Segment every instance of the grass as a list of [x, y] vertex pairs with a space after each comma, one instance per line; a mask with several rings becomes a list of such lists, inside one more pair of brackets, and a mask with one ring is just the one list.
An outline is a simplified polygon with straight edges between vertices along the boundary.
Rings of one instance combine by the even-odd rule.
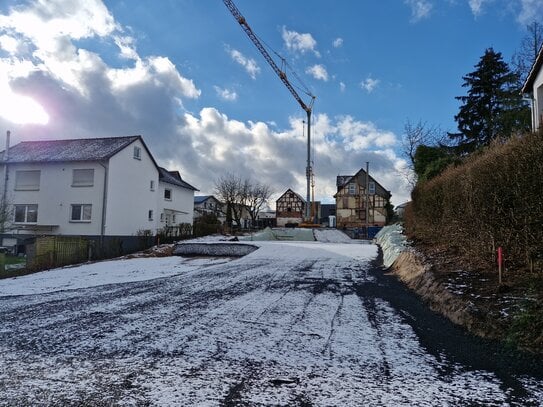
[[5, 257], [5, 265], [24, 264], [26, 263], [26, 258], [22, 257], [7, 255]]

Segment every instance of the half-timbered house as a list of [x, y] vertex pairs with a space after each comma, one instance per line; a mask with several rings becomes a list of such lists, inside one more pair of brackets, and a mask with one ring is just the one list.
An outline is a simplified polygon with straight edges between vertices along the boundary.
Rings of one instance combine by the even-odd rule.
[[300, 195], [288, 188], [287, 191], [276, 200], [276, 211], [277, 227], [284, 227], [287, 225], [297, 225], [303, 223], [306, 202]]
[[[363, 228], [367, 226], [384, 226], [387, 221], [387, 212], [386, 208], [391, 196], [390, 192], [387, 190], [372, 177], [367, 175], [365, 169], [360, 169], [354, 176], [337, 176], [337, 192], [334, 196], [336, 200], [336, 219], [338, 228], [354, 229]], [[367, 183], [367, 195], [366, 192], [366, 181]]]

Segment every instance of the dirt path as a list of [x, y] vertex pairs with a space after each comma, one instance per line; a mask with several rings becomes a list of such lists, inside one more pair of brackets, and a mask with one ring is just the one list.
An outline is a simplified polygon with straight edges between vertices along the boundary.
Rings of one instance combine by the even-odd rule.
[[163, 279], [30, 296], [0, 298], [0, 405], [191, 405], [216, 406], [263, 405], [306, 406], [389, 405], [393, 406], [476, 405], [539, 405], [543, 397], [543, 373], [536, 363], [467, 335], [444, 319], [429, 311], [393, 277], [384, 275], [377, 260], [377, 247], [370, 245], [314, 243], [263, 243], [261, 249], [239, 260]]

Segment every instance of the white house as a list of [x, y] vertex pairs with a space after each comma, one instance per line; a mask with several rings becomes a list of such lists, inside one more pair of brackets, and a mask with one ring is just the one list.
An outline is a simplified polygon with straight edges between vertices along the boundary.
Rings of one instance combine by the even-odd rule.
[[2, 198], [12, 210], [4, 227], [3, 244], [13, 243], [13, 239], [27, 235], [71, 235], [95, 237], [114, 236], [122, 237], [135, 236], [144, 231], [149, 231], [153, 235], [164, 226], [181, 223], [192, 223], [194, 187], [183, 180], [177, 171], [168, 171], [158, 166], [141, 136], [39, 141], [26, 141], [10, 147], [8, 141], [6, 150], [0, 153], [0, 177]]
[[543, 123], [543, 68], [543, 45], [540, 49], [535, 61], [523, 86], [522, 93], [529, 95], [531, 100], [532, 122], [532, 130], [536, 131], [542, 127]]
[[207, 195], [203, 196], [194, 196], [194, 218], [196, 219], [203, 215], [208, 214], [214, 214], [221, 223], [225, 221], [225, 211], [223, 203], [216, 198], [212, 195]]

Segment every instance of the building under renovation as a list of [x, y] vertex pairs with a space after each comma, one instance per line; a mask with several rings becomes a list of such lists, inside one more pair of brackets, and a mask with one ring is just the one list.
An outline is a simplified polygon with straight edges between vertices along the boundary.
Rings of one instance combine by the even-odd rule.
[[387, 221], [387, 205], [391, 197], [391, 193], [387, 190], [372, 177], [368, 175], [364, 169], [360, 169], [355, 175], [343, 176], [337, 176], [337, 193], [333, 196], [336, 200], [336, 217], [337, 227], [341, 229], [363, 230], [367, 227], [380, 227], [385, 225]]

